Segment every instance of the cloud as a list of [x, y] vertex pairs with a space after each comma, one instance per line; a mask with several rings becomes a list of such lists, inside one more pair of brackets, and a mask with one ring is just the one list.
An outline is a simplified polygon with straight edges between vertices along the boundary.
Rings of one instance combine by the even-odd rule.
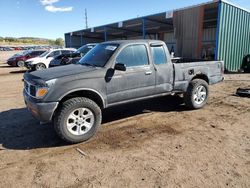
[[73, 10], [73, 7], [69, 6], [71, 7], [57, 7], [52, 4], [59, 2], [61, 0], [40, 0], [41, 3], [44, 7], [45, 5], [45, 10], [49, 11], [50, 12], [69, 12]]
[[60, 0], [40, 0], [41, 4], [44, 5], [52, 5], [52, 4], [57, 2]]
[[46, 10], [50, 12], [69, 12], [73, 10], [73, 7], [56, 7], [52, 5], [47, 5], [46, 7], [45, 5], [45, 10]]

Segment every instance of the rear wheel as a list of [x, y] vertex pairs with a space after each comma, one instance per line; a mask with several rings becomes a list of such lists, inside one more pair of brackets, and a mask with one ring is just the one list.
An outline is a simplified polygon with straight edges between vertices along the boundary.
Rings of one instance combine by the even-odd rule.
[[102, 118], [101, 111], [100, 107], [93, 101], [88, 98], [78, 97], [70, 99], [63, 103], [61, 107], [57, 112], [54, 119], [54, 126], [55, 130], [60, 137], [67, 142], [72, 143], [77, 143], [85, 141], [91, 138], [95, 133], [98, 127], [101, 123]]
[[18, 67], [24, 67], [24, 61], [18, 61], [17, 64]]
[[46, 68], [45, 64], [41, 63], [39, 63], [35, 65], [35, 70], [42, 70], [46, 69]]
[[201, 79], [195, 79], [191, 81], [185, 94], [184, 95], [184, 100], [186, 105], [191, 109], [198, 109], [204, 107], [207, 102], [209, 94], [209, 92], [208, 83], [205, 81]]

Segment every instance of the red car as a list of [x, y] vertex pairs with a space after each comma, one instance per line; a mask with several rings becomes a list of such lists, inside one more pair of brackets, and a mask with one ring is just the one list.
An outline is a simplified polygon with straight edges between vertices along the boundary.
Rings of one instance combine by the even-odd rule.
[[35, 50], [33, 51], [25, 51], [21, 53], [16, 54], [7, 60], [7, 64], [11, 66], [15, 66], [22, 67], [24, 66], [24, 62], [29, 59], [32, 58], [39, 56], [47, 50]]

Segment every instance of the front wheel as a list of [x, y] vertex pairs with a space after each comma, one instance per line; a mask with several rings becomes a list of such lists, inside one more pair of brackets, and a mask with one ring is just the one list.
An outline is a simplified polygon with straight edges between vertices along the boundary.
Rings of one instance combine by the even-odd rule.
[[18, 61], [17, 64], [18, 67], [24, 67], [24, 61]]
[[85, 141], [91, 138], [95, 133], [102, 120], [102, 116], [100, 107], [93, 101], [87, 98], [82, 97], [73, 98], [68, 100], [64, 102], [57, 112], [54, 118], [54, 127], [57, 134], [64, 140], [69, 143], [77, 143]]
[[190, 83], [185, 94], [184, 93], [184, 98], [185, 104], [186, 104], [188, 108], [193, 109], [199, 109], [204, 107], [207, 102], [209, 94], [209, 92], [208, 83], [205, 81], [201, 79], [195, 79], [190, 82]]

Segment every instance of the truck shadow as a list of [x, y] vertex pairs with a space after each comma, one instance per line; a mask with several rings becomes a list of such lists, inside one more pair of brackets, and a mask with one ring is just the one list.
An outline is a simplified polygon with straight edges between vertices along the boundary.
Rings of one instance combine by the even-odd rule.
[[177, 96], [167, 96], [163, 97], [157, 98], [126, 104], [110, 108], [107, 109], [103, 111], [103, 119], [102, 123], [108, 123], [114, 121], [119, 120], [137, 115], [146, 113], [155, 112], [161, 112], [180, 111], [184, 111], [188, 109], [183, 105], [183, 100], [181, 97]]
[[[27, 150], [41, 148], [47, 148], [64, 146], [67, 144], [59, 139], [54, 131], [52, 124], [41, 125], [38, 121], [33, 118], [26, 108], [21, 108], [19, 109], [13, 109], [6, 111], [0, 113], [0, 145], [2, 145], [2, 150], [0, 146], [0, 152], [5, 149], [22, 150]], [[168, 96], [155, 99], [147, 100], [124, 105], [119, 106], [104, 110], [103, 115], [103, 127], [105, 124], [113, 122], [137, 115], [150, 112], [162, 112], [179, 111], [183, 111], [187, 110], [183, 104], [183, 102], [181, 98], [177, 96]]]
[[61, 141], [57, 136], [53, 130], [53, 128], [50, 124], [46, 125], [41, 125], [38, 121], [33, 118], [26, 108], [22, 108], [18, 109], [13, 109], [6, 111], [0, 113], [0, 146], [2, 143], [2, 147], [7, 149], [22, 150], [26, 150], [38, 148], [42, 148], [58, 146], [63, 145]]

